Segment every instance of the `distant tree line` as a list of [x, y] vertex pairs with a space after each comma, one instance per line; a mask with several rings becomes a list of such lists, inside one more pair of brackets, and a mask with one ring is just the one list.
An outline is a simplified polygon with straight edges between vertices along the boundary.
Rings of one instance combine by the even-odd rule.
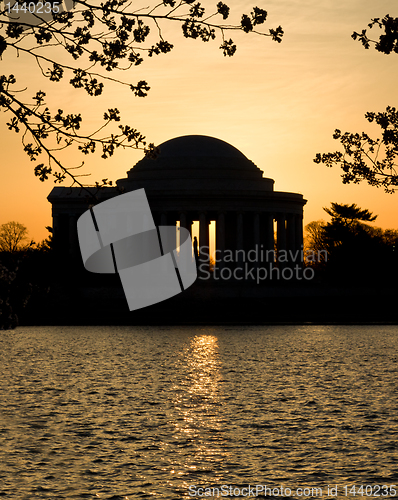
[[317, 255], [321, 250], [327, 250], [327, 257], [319, 261], [306, 263], [317, 268], [317, 274], [327, 283], [350, 285], [360, 284], [369, 285], [382, 284], [386, 286], [397, 282], [398, 276], [398, 230], [384, 230], [378, 227], [374, 227], [369, 224], [378, 218], [366, 209], [362, 209], [355, 204], [344, 204], [332, 203], [330, 208], [324, 208], [325, 212], [332, 218], [328, 223], [323, 220], [313, 221], [306, 225], [306, 249], [314, 251]]
[[[355, 204], [344, 204], [333, 203], [324, 209], [331, 219], [328, 223], [323, 220], [313, 221], [306, 225], [305, 254], [311, 252], [323, 258], [307, 261], [305, 265], [314, 267], [316, 279], [313, 284], [322, 283], [326, 286], [347, 287], [363, 286], [376, 287], [394, 287], [398, 280], [398, 230], [385, 230], [371, 225], [378, 217], [366, 209], [362, 209]], [[18, 222], [10, 222], [0, 226], [0, 329], [9, 329], [18, 325], [18, 317], [25, 315], [27, 310], [40, 310], [39, 319], [51, 305], [49, 290], [54, 289], [62, 282], [63, 290], [70, 280], [73, 288], [77, 283], [84, 284], [84, 276], [72, 273], [67, 261], [60, 260], [53, 247], [52, 230], [49, 226], [50, 236], [39, 244], [29, 240], [27, 228]]]
[[[49, 291], [53, 273], [53, 258], [52, 239], [51, 235], [40, 243], [36, 243], [32, 240], [29, 241], [27, 228], [23, 224], [13, 221], [0, 225], [0, 329], [9, 329], [17, 326], [21, 315], [32, 298], [39, 300]], [[52, 229], [48, 228], [51, 234]]]

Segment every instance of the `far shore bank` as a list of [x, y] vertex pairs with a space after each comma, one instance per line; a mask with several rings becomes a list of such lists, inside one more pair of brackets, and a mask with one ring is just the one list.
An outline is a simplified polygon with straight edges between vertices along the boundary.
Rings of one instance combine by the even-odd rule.
[[398, 287], [353, 287], [326, 286], [319, 284], [287, 284], [276, 286], [260, 285], [238, 282], [195, 282], [188, 290], [167, 300], [139, 310], [129, 312], [122, 288], [115, 279], [108, 282], [106, 286], [76, 286], [71, 284], [53, 287], [46, 296], [31, 299], [27, 306], [19, 315], [19, 325], [140, 325], [265, 324], [398, 324]]

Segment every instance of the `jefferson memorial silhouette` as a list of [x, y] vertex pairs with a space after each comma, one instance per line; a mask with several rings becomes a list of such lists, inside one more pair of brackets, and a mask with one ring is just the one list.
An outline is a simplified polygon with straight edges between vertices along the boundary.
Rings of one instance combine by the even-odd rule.
[[[215, 221], [215, 245], [218, 252], [218, 268], [227, 265], [222, 258], [226, 250], [247, 252], [251, 249], [275, 250], [301, 251], [303, 242], [303, 208], [306, 202], [301, 194], [274, 191], [274, 180], [263, 177], [263, 172], [239, 150], [222, 140], [202, 135], [188, 135], [171, 139], [161, 144], [157, 158], [145, 157], [127, 172], [127, 177], [118, 180], [115, 187], [104, 187], [97, 192], [98, 203], [127, 191], [145, 188], [155, 225], [174, 225], [178, 222], [190, 231], [194, 221], [199, 221], [199, 250], [209, 246], [209, 223]], [[55, 187], [48, 196], [52, 209], [54, 242], [60, 252], [69, 258], [81, 260], [77, 236], [77, 219], [94, 202], [82, 188]], [[93, 194], [96, 188], [89, 188]]]

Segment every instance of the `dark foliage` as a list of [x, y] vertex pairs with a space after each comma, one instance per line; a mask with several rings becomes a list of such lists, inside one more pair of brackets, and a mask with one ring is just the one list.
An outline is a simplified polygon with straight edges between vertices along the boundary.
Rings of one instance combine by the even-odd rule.
[[388, 193], [394, 193], [398, 185], [397, 159], [398, 155], [398, 113], [395, 107], [387, 107], [385, 112], [376, 113], [372, 112], [366, 113], [365, 117], [370, 123], [374, 122], [381, 127], [381, 138], [373, 139], [366, 133], [358, 133], [342, 132], [336, 128], [333, 138], [340, 141], [344, 152], [338, 151], [331, 153], [316, 154], [314, 163], [322, 163], [329, 167], [336, 165], [341, 167], [343, 171], [342, 178], [344, 184], [355, 183], [365, 181], [372, 186], [381, 187]]
[[[316, 154], [314, 163], [323, 163], [330, 167], [334, 165], [340, 166], [344, 172], [342, 175], [343, 183], [357, 183], [364, 181], [373, 186], [383, 187], [386, 193], [394, 193], [398, 184], [397, 164], [398, 150], [398, 114], [395, 107], [388, 106], [385, 112], [367, 112], [364, 117], [370, 122], [374, 122], [381, 127], [381, 138], [373, 139], [366, 133], [343, 133], [337, 128], [332, 138], [340, 141], [344, 152], [337, 151], [332, 153]], [[359, 40], [367, 50], [373, 44], [376, 50], [384, 54], [398, 53], [398, 19], [387, 14], [383, 19], [375, 18], [367, 25], [371, 29], [376, 25], [383, 31], [378, 41], [369, 39], [366, 28], [359, 33], [355, 32], [351, 35], [354, 40]]]
[[377, 18], [372, 19], [368, 26], [371, 30], [374, 26], [378, 26], [383, 32], [380, 36], [378, 41], [370, 39], [367, 34], [367, 29], [363, 29], [360, 33], [355, 32], [351, 35], [353, 39], [361, 42], [365, 49], [369, 49], [371, 44], [374, 44], [376, 50], [385, 54], [398, 53], [398, 17], [394, 18], [387, 14], [383, 19]]
[[366, 209], [361, 209], [355, 204], [342, 204], [332, 203], [330, 208], [323, 208], [332, 218], [330, 222], [323, 222], [316, 224], [316, 238], [313, 237], [315, 231], [310, 231], [310, 237], [309, 248], [314, 247], [318, 250], [322, 249], [327, 250], [327, 260], [320, 263], [317, 267], [323, 279], [327, 282], [341, 286], [351, 286], [359, 284], [365, 286], [388, 285], [398, 279], [398, 231], [392, 230], [384, 230], [370, 226], [367, 222], [373, 222], [377, 217]]
[[19, 324], [19, 318], [23, 315], [26, 308], [33, 299], [38, 305], [45, 299], [56, 279], [57, 268], [61, 263], [55, 258], [52, 247], [51, 237], [39, 244], [32, 245], [24, 249], [10, 252], [4, 251], [0, 253], [0, 329], [6, 329], [13, 328]]

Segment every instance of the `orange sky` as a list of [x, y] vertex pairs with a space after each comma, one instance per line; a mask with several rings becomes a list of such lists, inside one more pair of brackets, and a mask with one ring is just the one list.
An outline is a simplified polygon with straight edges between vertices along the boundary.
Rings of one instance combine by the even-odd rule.
[[[398, 16], [398, 3], [390, 1], [358, 0], [273, 0], [256, 4], [270, 13], [265, 28], [283, 26], [285, 33], [282, 43], [278, 44], [265, 37], [235, 33], [231, 35], [239, 47], [234, 57], [226, 59], [219, 50], [220, 40], [208, 43], [185, 39], [176, 26], [164, 26], [164, 38], [176, 46], [171, 53], [154, 57], [135, 69], [114, 75], [134, 83], [143, 78], [152, 86], [147, 98], [135, 98], [130, 91], [115, 84], [109, 84], [101, 97], [88, 97], [84, 91], [74, 89], [65, 82], [51, 83], [44, 80], [34, 62], [7, 51], [1, 62], [2, 74], [16, 73], [21, 88], [28, 87], [30, 97], [40, 88], [48, 93], [48, 106], [70, 113], [82, 113], [88, 131], [101, 124], [103, 112], [110, 107], [118, 107], [122, 113], [122, 121], [140, 130], [150, 141], [158, 144], [173, 137], [189, 134], [210, 135], [226, 141], [235, 146], [264, 171], [264, 176], [275, 179], [275, 190], [302, 193], [307, 200], [304, 223], [328, 217], [322, 208], [331, 202], [354, 203], [379, 215], [375, 225], [398, 229], [398, 194], [388, 195], [381, 190], [365, 185], [342, 185], [339, 168], [329, 169], [312, 161], [316, 153], [334, 151], [339, 144], [331, 138], [335, 128], [355, 132], [365, 130], [374, 136], [378, 134], [377, 126], [368, 124], [364, 118], [365, 111], [383, 111], [387, 105], [396, 105], [398, 73], [397, 56], [380, 54], [373, 50], [367, 50], [350, 38], [351, 32], [363, 30], [372, 17]], [[43, 183], [33, 176], [33, 164], [22, 150], [19, 136], [6, 128], [7, 115], [3, 114], [0, 123], [0, 140], [2, 167], [0, 171], [0, 191], [1, 199], [0, 224], [13, 219], [27, 225], [31, 239], [40, 240], [47, 236], [46, 225], [51, 225], [51, 208], [46, 198], [53, 186], [52, 180]], [[93, 181], [106, 177], [116, 181], [143, 156], [139, 151], [118, 151], [112, 159], [104, 160], [97, 156], [86, 157], [85, 172], [91, 172]], [[229, 4], [237, 20], [242, 12], [249, 12], [256, 3], [234, 1]], [[83, 158], [69, 155], [65, 160], [74, 165]], [[202, 4], [214, 5], [216, 1]]]

